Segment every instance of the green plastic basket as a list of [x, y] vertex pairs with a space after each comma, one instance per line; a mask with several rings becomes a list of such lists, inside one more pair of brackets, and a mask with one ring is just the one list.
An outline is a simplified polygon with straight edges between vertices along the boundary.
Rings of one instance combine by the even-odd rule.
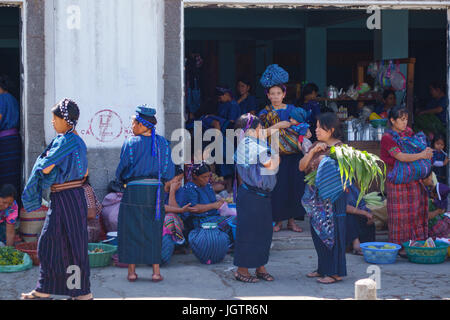
[[[89, 259], [89, 263], [91, 268], [101, 267], [105, 267], [111, 265], [112, 260], [112, 256], [117, 250], [117, 246], [101, 243], [89, 243], [88, 245], [89, 255], [88, 253]], [[98, 253], [92, 253], [89, 251], [92, 251], [96, 249], [96, 248], [103, 249], [104, 252]]]
[[[409, 261], [414, 263], [427, 264], [434, 264], [443, 263], [446, 259], [448, 244], [441, 242], [436, 242], [436, 248], [420, 247], [410, 247], [408, 242], [404, 242], [403, 245], [407, 254]], [[425, 241], [416, 241], [423, 245]]]
[[19, 265], [12, 265], [0, 266], [0, 273], [8, 273], [24, 271], [29, 269], [33, 267], [32, 261], [29, 255], [25, 253], [24, 252], [23, 263]]

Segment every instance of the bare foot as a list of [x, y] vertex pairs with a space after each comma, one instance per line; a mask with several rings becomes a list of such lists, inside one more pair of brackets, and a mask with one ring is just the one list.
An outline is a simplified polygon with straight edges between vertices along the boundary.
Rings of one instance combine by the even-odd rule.
[[164, 278], [160, 275], [162, 274], [153, 274], [152, 279], [153, 282], [159, 282], [163, 280]]
[[21, 299], [24, 300], [30, 300], [37, 299], [35, 300], [44, 299], [51, 299], [50, 294], [46, 294], [38, 292], [34, 290], [28, 293], [22, 293], [21, 295]]
[[301, 228], [294, 222], [295, 223], [288, 223], [287, 228], [287, 229], [291, 230], [295, 232], [303, 232], [303, 229]]

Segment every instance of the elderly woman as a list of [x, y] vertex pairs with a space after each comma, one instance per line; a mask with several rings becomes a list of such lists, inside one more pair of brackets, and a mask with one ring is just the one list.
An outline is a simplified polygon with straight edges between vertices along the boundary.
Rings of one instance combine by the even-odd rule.
[[[345, 230], [346, 232], [346, 219], [347, 203], [346, 194], [342, 193], [339, 197], [332, 205], [334, 233], [329, 235], [334, 244], [331, 248], [326, 245], [325, 239], [318, 235], [315, 230], [314, 217], [311, 218], [311, 234], [318, 257], [318, 269], [306, 276], [311, 278], [317, 277], [319, 282], [325, 284], [329, 284], [341, 281], [343, 277], [347, 275], [346, 270], [346, 261], [345, 257], [346, 243]], [[301, 160], [299, 164], [299, 170], [308, 174], [318, 169], [319, 165], [325, 156], [329, 155], [331, 146], [343, 145], [340, 139], [340, 122], [336, 115], [332, 113], [322, 113], [318, 118], [316, 130], [316, 134], [318, 141], [313, 144], [309, 151]]]
[[[414, 134], [412, 130], [407, 126], [408, 122], [408, 111], [399, 105], [390, 110], [388, 115], [390, 129], [382, 136], [381, 143], [380, 158], [385, 162], [388, 167], [388, 178], [386, 183], [389, 241], [400, 245], [404, 242], [411, 240], [424, 240], [427, 238], [428, 228], [427, 222], [428, 218], [428, 200], [427, 191], [419, 179], [413, 180], [407, 183], [393, 183], [389, 178], [393, 174], [398, 177], [401, 173], [392, 172], [396, 162], [410, 163], [423, 159], [431, 159], [433, 155], [433, 150], [427, 147], [420, 152], [413, 154], [405, 152], [404, 143], [412, 139]], [[404, 248], [398, 254], [403, 257], [406, 256]]]
[[11, 184], [15, 187], [17, 191], [21, 191], [21, 180], [20, 176], [21, 170], [21, 139], [19, 133], [19, 106], [17, 100], [8, 92], [11, 88], [10, 82], [6, 76], [1, 76], [0, 79], [0, 185]]

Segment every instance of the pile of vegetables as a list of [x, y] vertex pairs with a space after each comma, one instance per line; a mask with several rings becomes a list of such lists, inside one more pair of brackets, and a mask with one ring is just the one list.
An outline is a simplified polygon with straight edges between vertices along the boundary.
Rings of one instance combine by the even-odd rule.
[[93, 250], [89, 251], [89, 253], [103, 253], [104, 251], [104, 250], [100, 248], [96, 248]]
[[[342, 184], [345, 186], [348, 181], [350, 185], [351, 183], [356, 182], [360, 192], [357, 202], [357, 207], [361, 200], [367, 193], [374, 181], [378, 182], [383, 193], [384, 189], [384, 183], [386, 175], [386, 165], [379, 157], [366, 151], [361, 151], [344, 144], [340, 146], [332, 146], [330, 152], [330, 157], [338, 162]], [[318, 171], [313, 171], [305, 177], [305, 182], [309, 185], [315, 185], [315, 178]], [[380, 168], [380, 164], [382, 164], [382, 168]]]
[[378, 192], [373, 192], [364, 196], [363, 198], [366, 204], [366, 205], [374, 207], [380, 207], [384, 206], [384, 203], [382, 198], [379, 194]]
[[0, 266], [20, 265], [23, 263], [24, 253], [11, 247], [1, 247], [0, 250]]

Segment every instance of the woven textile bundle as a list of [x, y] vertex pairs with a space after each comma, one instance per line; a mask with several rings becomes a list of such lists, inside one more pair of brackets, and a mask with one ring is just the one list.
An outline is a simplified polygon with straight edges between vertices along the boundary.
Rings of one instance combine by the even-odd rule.
[[289, 75], [284, 69], [280, 67], [276, 64], [272, 64], [267, 67], [260, 80], [261, 85], [265, 88], [269, 88], [275, 85], [283, 84], [288, 82], [289, 80]]
[[228, 235], [217, 228], [210, 229], [196, 228], [190, 232], [189, 237], [189, 242], [193, 252], [195, 256], [199, 259], [201, 263], [206, 264], [213, 264], [221, 262], [227, 254], [229, 246], [229, 239]]

